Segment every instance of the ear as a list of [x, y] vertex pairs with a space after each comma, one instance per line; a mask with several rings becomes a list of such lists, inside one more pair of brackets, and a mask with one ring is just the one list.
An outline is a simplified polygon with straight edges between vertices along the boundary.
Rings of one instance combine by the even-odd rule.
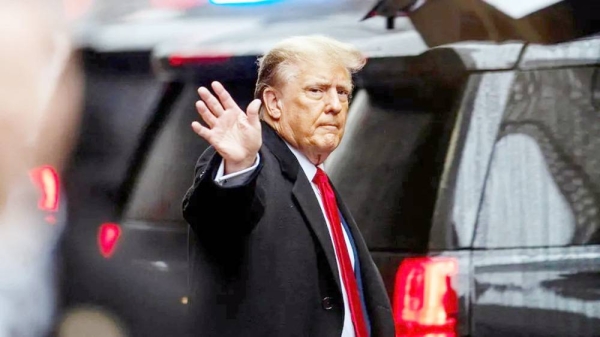
[[264, 107], [267, 113], [272, 120], [276, 121], [280, 119], [281, 115], [281, 105], [277, 95], [278, 94], [276, 90], [272, 88], [268, 87], [263, 92], [263, 97]]

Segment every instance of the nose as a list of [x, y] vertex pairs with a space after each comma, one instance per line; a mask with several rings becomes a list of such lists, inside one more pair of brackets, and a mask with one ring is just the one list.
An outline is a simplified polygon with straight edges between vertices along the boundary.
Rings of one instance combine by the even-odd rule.
[[331, 89], [333, 90], [329, 90], [327, 95], [326, 110], [324, 110], [328, 113], [337, 114], [341, 112], [342, 110], [342, 103], [339, 98], [337, 90], [334, 88]]

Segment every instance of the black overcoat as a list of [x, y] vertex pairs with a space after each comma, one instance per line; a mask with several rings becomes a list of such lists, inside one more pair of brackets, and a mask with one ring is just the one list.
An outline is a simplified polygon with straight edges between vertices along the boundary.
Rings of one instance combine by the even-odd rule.
[[[229, 188], [219, 186], [214, 181], [221, 158], [211, 146], [198, 159], [193, 184], [183, 199], [183, 214], [190, 226], [190, 315], [194, 336], [237, 337], [297, 336], [310, 337], [337, 337], [341, 335], [343, 320], [343, 304], [334, 250], [324, 217], [312, 188], [294, 155], [272, 128], [263, 122], [263, 145], [260, 150], [260, 163], [249, 182], [242, 186]], [[353, 218], [338, 193], [337, 198], [340, 209], [352, 232], [360, 263], [366, 304], [371, 324], [373, 337], [394, 337], [394, 328], [389, 301], [381, 277]]]

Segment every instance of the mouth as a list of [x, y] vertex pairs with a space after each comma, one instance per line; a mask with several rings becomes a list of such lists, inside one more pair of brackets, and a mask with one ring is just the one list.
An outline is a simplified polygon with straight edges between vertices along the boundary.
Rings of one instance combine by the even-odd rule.
[[323, 128], [331, 130], [337, 130], [339, 128], [338, 125], [334, 124], [321, 124], [320, 126], [319, 124], [319, 128]]

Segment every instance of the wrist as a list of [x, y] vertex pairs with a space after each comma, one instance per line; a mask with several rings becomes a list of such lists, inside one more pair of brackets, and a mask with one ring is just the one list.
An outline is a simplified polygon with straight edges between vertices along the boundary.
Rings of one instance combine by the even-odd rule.
[[246, 169], [251, 167], [255, 164], [257, 157], [256, 153], [254, 156], [238, 161], [224, 160], [224, 174], [226, 175], [235, 173]]

